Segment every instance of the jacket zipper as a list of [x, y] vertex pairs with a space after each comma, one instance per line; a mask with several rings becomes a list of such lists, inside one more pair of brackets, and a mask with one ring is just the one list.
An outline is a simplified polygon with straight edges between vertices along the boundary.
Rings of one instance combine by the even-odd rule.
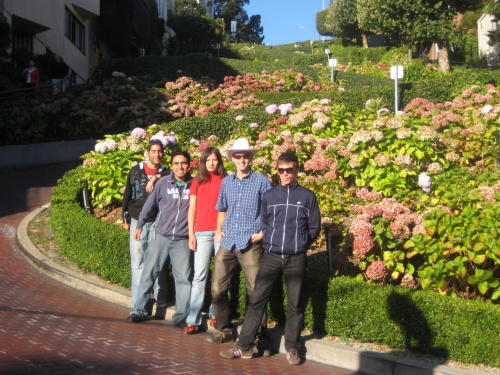
[[[173, 232], [172, 236], [172, 240], [174, 240], [175, 236], [176, 227], [179, 214], [180, 210], [180, 206], [182, 197], [180, 192], [179, 191], [178, 187], [177, 187], [174, 182], [174, 185], [179, 193], [177, 211], [176, 217], [175, 219]], [[184, 193], [185, 187], [183, 188], [182, 194]]]
[[283, 230], [282, 249], [282, 258], [284, 258], [284, 247], [286, 228], [286, 222], [288, 209], [289, 195], [289, 186], [287, 186], [287, 196], [286, 205], [285, 218], [283, 226]]

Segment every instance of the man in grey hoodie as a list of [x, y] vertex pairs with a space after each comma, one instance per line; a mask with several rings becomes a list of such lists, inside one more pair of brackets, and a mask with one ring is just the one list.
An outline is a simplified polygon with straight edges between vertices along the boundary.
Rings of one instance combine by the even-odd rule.
[[146, 307], [156, 278], [166, 261], [170, 258], [175, 284], [176, 297], [175, 312], [172, 319], [174, 324], [183, 329], [189, 309], [191, 286], [189, 279], [191, 272], [191, 264], [190, 260], [191, 252], [188, 245], [188, 226], [187, 217], [189, 205], [189, 195], [190, 183], [192, 178], [188, 171], [190, 164], [190, 156], [187, 152], [178, 150], [173, 152], [171, 157], [172, 171], [170, 175], [159, 180], [142, 208], [134, 235], [135, 239], [139, 240], [147, 217], [152, 210], [158, 210], [155, 227], [155, 240], [145, 256], [144, 267], [137, 293], [137, 300], [132, 309], [132, 313], [129, 321], [136, 323], [145, 321], [147, 317]]

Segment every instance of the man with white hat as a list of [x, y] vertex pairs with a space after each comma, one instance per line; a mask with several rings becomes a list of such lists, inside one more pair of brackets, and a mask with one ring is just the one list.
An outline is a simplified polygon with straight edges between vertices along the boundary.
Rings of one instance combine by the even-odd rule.
[[[257, 150], [251, 148], [247, 138], [238, 138], [231, 149], [225, 151], [225, 156], [235, 164], [236, 172], [223, 179], [216, 207], [219, 212], [215, 240], [220, 242], [221, 246], [215, 258], [211, 289], [213, 306], [217, 331], [209, 338], [209, 342], [220, 343], [236, 340], [236, 331], [231, 322], [231, 308], [228, 300], [227, 293], [231, 286], [231, 281], [239, 264], [244, 272], [248, 297], [252, 297], [255, 281], [262, 257], [262, 245], [263, 233], [260, 228], [262, 195], [272, 187], [268, 178], [250, 169], [250, 164]], [[264, 334], [268, 314], [263, 314], [260, 333]]]

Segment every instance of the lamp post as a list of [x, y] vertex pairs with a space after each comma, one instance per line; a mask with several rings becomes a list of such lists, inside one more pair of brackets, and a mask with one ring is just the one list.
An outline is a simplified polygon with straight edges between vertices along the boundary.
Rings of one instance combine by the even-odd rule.
[[337, 65], [337, 59], [336, 59], [331, 56], [331, 52], [329, 48], [326, 48], [325, 51], [328, 57], [328, 62], [329, 66], [331, 69], [331, 82], [333, 83], [335, 80], [335, 71], [334, 69]]
[[315, 41], [315, 34], [314, 30], [313, 30], [308, 27], [301, 26], [298, 28], [303, 29], [308, 29], [312, 31], [313, 35], [313, 40], [310, 41], [311, 45], [311, 51], [312, 55], [314, 53], [313, 50], [313, 45]]
[[[323, 0], [323, 8], [321, 9], [325, 10], [325, 1]], [[325, 39], [324, 34], [323, 36], [322, 34], [322, 39], [324, 45]]]

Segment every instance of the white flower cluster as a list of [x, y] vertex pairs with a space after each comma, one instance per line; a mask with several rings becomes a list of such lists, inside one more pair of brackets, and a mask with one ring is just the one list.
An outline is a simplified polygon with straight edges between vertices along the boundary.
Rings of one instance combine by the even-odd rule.
[[427, 171], [431, 174], [436, 174], [441, 172], [443, 168], [442, 169], [442, 165], [438, 162], [432, 162], [434, 163], [430, 163], [427, 167]]
[[431, 177], [425, 172], [424, 172], [420, 174], [418, 178], [418, 183], [420, 187], [425, 191], [423, 192], [429, 193], [431, 189]]

